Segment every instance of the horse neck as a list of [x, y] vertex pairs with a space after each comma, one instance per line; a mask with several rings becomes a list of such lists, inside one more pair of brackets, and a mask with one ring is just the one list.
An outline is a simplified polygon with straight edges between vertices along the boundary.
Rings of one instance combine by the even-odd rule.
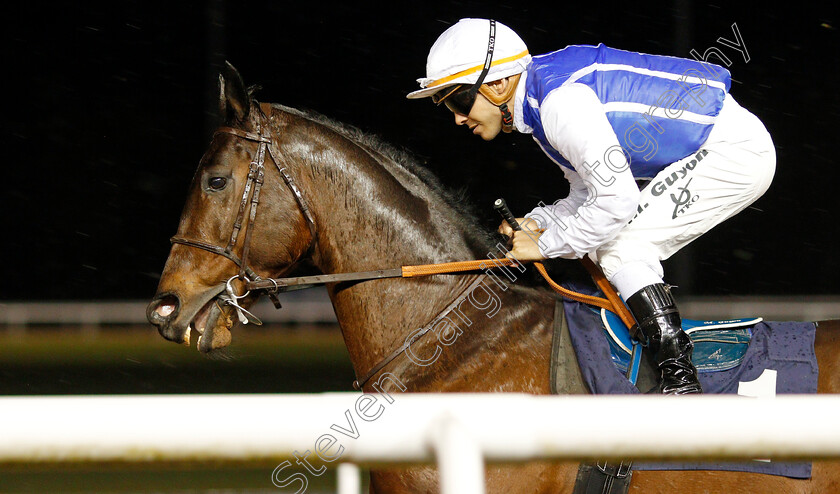
[[[436, 191], [417, 176], [378, 152], [329, 131], [317, 135], [307, 134], [307, 142], [298, 142], [298, 158], [306, 164], [298, 169], [317, 224], [317, 245], [312, 258], [317, 268], [324, 273], [339, 273], [395, 268], [404, 265], [440, 263], [486, 257], [489, 249], [480, 246], [471, 223]], [[357, 374], [363, 373], [400, 345], [411, 331], [426, 324], [472, 283], [477, 275], [437, 275], [415, 279], [386, 279], [328, 286], [328, 290]]]

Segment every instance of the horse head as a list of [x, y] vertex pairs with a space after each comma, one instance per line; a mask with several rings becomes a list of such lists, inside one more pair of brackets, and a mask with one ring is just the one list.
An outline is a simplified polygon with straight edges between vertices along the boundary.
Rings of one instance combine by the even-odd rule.
[[[306, 255], [314, 240], [314, 223], [290, 174], [277, 161], [281, 136], [277, 129], [283, 124], [265, 113], [271, 113], [270, 107], [262, 106], [254, 100], [234, 67], [228, 63], [220, 76], [220, 110], [225, 122], [214, 135], [195, 172], [177, 231], [154, 298], [147, 308], [147, 317], [165, 339], [189, 345], [191, 329], [199, 332], [198, 349], [205, 352], [228, 345], [231, 339], [230, 330], [237, 318], [237, 308], [229, 303], [231, 293], [238, 297], [244, 294], [244, 281], [262, 277], [275, 277], [285, 272]], [[250, 295], [232, 302], [246, 309], [256, 298]], [[262, 188], [263, 179], [269, 186]]]

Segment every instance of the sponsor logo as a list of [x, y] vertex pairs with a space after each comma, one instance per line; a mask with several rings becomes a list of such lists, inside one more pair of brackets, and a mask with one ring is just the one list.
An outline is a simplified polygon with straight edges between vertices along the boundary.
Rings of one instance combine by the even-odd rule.
[[692, 177], [684, 186], [676, 188], [680, 191], [678, 195], [671, 193], [670, 198], [675, 205], [671, 219], [675, 219], [682, 214], [694, 203], [699, 199], [699, 195], [692, 195], [688, 187], [693, 179]]

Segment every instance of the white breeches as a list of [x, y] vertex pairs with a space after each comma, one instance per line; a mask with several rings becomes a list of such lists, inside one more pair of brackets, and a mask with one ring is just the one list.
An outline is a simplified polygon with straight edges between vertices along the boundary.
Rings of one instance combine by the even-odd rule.
[[663, 271], [660, 261], [668, 258], [693, 240], [744, 209], [759, 198], [768, 188], [774, 175], [776, 158], [772, 139], [758, 118], [740, 106], [731, 96], [727, 94], [723, 107], [707, 140], [696, 153], [666, 167], [643, 189], [637, 215], [613, 239], [599, 247], [591, 257], [600, 264], [607, 277], [626, 297], [657, 278], [661, 282]]

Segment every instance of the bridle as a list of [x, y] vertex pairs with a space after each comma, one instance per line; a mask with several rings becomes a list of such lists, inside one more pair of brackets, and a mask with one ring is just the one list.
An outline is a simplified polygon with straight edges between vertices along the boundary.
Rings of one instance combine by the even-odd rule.
[[[251, 161], [237, 216], [234, 222], [229, 241], [226, 248], [208, 243], [175, 235], [169, 241], [174, 244], [180, 244], [204, 250], [227, 258], [240, 268], [237, 275], [228, 280], [227, 286], [235, 278], [242, 279], [246, 284], [262, 280], [273, 280], [269, 277], [263, 278], [247, 265], [253, 228], [260, 199], [260, 192], [264, 181], [265, 169], [264, 162], [267, 149], [278, 171], [294, 197], [300, 210], [308, 225], [311, 237], [310, 243], [306, 251], [297, 259], [290, 266], [309, 256], [314, 249], [317, 239], [317, 227], [309, 205], [300, 189], [285, 168], [280, 165], [279, 153], [275, 149], [271, 139], [262, 134], [262, 126], [258, 125], [256, 133], [225, 126], [218, 128], [214, 134], [213, 139], [220, 134], [229, 134], [250, 141], [258, 143], [258, 149]], [[243, 227], [249, 199], [251, 207], [245, 230], [245, 236], [241, 259], [233, 251]], [[274, 289], [267, 290], [275, 307], [280, 308], [280, 303], [276, 296], [279, 286], [274, 282]]]

